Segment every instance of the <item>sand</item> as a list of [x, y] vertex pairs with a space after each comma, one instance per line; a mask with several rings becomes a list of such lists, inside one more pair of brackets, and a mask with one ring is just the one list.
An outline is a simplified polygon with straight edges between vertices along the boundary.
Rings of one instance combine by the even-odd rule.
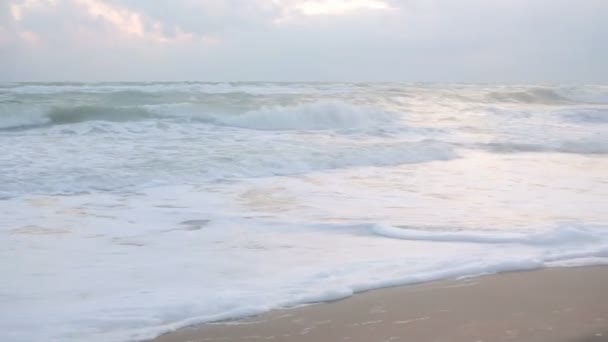
[[359, 294], [341, 301], [273, 311], [266, 314], [237, 321], [201, 325], [182, 329], [159, 337], [153, 342], [220, 341], [276, 341], [299, 342], [303, 341], [328, 342], [339, 341], [362, 342], [390, 341], [435, 342], [493, 342], [502, 341], [593, 342], [608, 341], [608, 267], [579, 267], [575, 268], [557, 268], [526, 272], [517, 272], [486, 276], [458, 281], [444, 281], [426, 284], [382, 289]]

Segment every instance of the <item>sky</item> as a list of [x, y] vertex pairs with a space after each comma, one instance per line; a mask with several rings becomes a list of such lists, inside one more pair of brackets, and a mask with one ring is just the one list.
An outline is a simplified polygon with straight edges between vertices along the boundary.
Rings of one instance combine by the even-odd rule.
[[445, 82], [524, 83], [608, 83], [608, 0], [0, 0], [0, 81], [357, 81]]

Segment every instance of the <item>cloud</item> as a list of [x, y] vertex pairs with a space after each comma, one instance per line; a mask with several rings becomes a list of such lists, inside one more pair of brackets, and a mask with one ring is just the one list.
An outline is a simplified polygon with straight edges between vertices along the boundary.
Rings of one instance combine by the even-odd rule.
[[[38, 31], [40, 36], [48, 32], [53, 33], [54, 27], [63, 27], [70, 26], [69, 30], [60, 30], [65, 39], [71, 39], [69, 31], [96, 26], [99, 33], [117, 34], [131, 38], [147, 40], [151, 42], [162, 43], [178, 42], [199, 40], [205, 42], [216, 41], [213, 37], [188, 32], [176, 25], [167, 24], [148, 16], [142, 12], [124, 5], [110, 3], [102, 0], [14, 0], [9, 5], [11, 15], [14, 25], [19, 29], [18, 36], [23, 32], [29, 32], [33, 34]], [[42, 28], [40, 24], [47, 22], [46, 27]], [[32, 30], [31, 26], [38, 27]]]
[[297, 1], [279, 1], [281, 0], [275, 2], [282, 9], [283, 17], [275, 19], [275, 22], [279, 22], [290, 19], [289, 17], [296, 14], [300, 15], [309, 16], [330, 15], [334, 16], [339, 15], [347, 15], [353, 12], [363, 11], [384, 10], [388, 10], [392, 8], [388, 3], [378, 0], [319, 0]]
[[78, 79], [87, 80], [154, 79], [243, 80], [362, 80], [498, 82], [608, 82], [608, 45], [608, 23], [602, 14], [608, 12], [608, 2], [601, 0], [534, 0], [459, 0], [184, 0], [162, 1], [136, 0], [9, 0], [0, 3], [0, 79]]
[[56, 5], [56, 0], [22, 0], [24, 1], [11, 3], [9, 6], [11, 17], [16, 21], [21, 21], [25, 12], [32, 9], [46, 5]]

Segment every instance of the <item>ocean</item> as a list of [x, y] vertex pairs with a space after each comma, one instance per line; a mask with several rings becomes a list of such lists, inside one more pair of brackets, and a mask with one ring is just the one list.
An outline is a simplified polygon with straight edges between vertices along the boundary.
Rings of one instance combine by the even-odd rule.
[[0, 84], [0, 332], [3, 341], [115, 341], [120, 342], [144, 340], [186, 325], [241, 317], [283, 307], [334, 300], [371, 289], [509, 271], [608, 263], [608, 85], [501, 85], [362, 83], [6, 83]]

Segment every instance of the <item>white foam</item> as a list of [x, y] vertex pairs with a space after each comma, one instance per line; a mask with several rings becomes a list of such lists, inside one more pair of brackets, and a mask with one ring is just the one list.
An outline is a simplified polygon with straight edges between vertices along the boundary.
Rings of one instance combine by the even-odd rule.
[[[0, 259], [13, 261], [0, 264], [0, 272], [8, 276], [0, 284], [0, 328], [10, 341], [130, 341], [148, 338], [187, 325], [260, 313], [273, 308], [338, 299], [370, 289], [506, 271], [533, 269], [573, 260], [598, 262], [608, 258], [608, 233], [605, 226], [581, 223], [530, 229], [528, 233], [423, 231], [405, 230], [380, 224], [299, 224], [295, 222], [245, 218], [249, 213], [240, 206], [242, 201], [254, 201], [263, 206], [273, 200], [272, 192], [260, 199], [245, 186], [245, 193], [237, 203], [226, 197], [245, 185], [238, 184], [164, 187], [131, 194], [96, 194], [64, 197], [52, 196], [33, 196], [4, 200], [0, 212]], [[289, 203], [289, 198], [277, 198], [284, 203]], [[391, 238], [378, 238], [378, 233]]]

